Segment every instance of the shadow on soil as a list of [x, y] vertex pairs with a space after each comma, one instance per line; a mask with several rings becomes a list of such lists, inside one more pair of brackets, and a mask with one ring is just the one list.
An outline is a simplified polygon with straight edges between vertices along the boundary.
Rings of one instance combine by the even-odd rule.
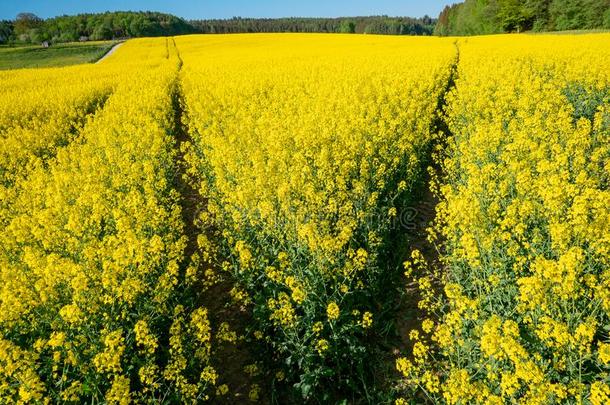
[[[232, 301], [230, 292], [234, 286], [230, 276], [221, 270], [217, 260], [205, 261], [196, 259], [202, 274], [208, 269], [212, 269], [218, 278], [213, 281], [204, 280], [200, 287], [196, 305], [207, 309], [213, 335], [219, 331], [223, 322], [229, 325], [229, 331], [234, 332], [238, 340], [232, 342], [216, 337], [212, 337], [212, 364], [218, 375], [217, 387], [227, 384], [228, 392], [222, 395], [211, 393], [211, 402], [217, 404], [238, 404], [250, 402], [249, 396], [252, 389], [258, 385], [258, 403], [270, 403], [269, 387], [262, 374], [250, 375], [244, 369], [249, 365], [256, 364], [257, 345], [247, 338], [248, 327], [251, 323], [251, 314], [248, 308], [236, 304]], [[175, 126], [173, 133], [176, 139], [176, 162], [178, 170], [174, 183], [176, 189], [180, 194], [182, 217], [185, 228], [184, 232], [188, 239], [184, 254], [187, 262], [185, 268], [193, 259], [193, 255], [202, 257], [197, 240], [199, 235], [203, 234], [213, 241], [218, 237], [216, 230], [201, 223], [199, 214], [206, 211], [207, 199], [200, 195], [187, 175], [187, 163], [184, 156], [183, 145], [189, 142], [190, 138], [183, 120], [184, 114], [182, 95], [179, 82], [177, 81], [173, 99]]]

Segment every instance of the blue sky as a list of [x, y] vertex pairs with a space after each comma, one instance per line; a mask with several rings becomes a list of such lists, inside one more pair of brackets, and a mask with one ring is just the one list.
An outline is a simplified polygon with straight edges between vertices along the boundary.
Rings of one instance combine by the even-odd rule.
[[318, 16], [329, 17], [385, 14], [395, 16], [409, 16], [420, 17], [427, 14], [435, 18], [444, 6], [452, 1], [448, 0], [306, 0], [298, 1], [276, 0], [111, 0], [0, 0], [0, 19], [12, 19], [20, 12], [32, 12], [43, 18], [66, 14], [120, 10], [151, 10], [171, 13], [187, 19], [246, 17], [274, 17], [297, 16], [313, 17]]

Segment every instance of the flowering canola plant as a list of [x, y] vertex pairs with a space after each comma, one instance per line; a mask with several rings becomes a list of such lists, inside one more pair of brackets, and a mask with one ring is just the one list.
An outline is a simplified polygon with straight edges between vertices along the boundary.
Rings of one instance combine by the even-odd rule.
[[[211, 332], [207, 309], [192, 305], [193, 297], [181, 271], [186, 241], [178, 195], [172, 184], [176, 173], [173, 105], [180, 62], [172, 40], [163, 38], [130, 41], [116, 55], [90, 70], [128, 69], [129, 73], [116, 75], [113, 91], [101, 108], [80, 127], [77, 139], [60, 148], [41, 165], [33, 166], [22, 179], [2, 217], [5, 222], [0, 237], [0, 403], [31, 403], [96, 402], [119, 403], [167, 401], [193, 403], [206, 398], [208, 389], [215, 383], [216, 373], [209, 363]], [[90, 75], [89, 68], [81, 67], [72, 72], [77, 77]]]
[[447, 84], [456, 52], [451, 40], [370, 36], [288, 35], [187, 36], [175, 38], [184, 63], [181, 75], [187, 126], [193, 142], [185, 149], [193, 182], [207, 200], [206, 217], [213, 217], [222, 236], [228, 267], [244, 289], [243, 299], [253, 302], [255, 318], [292, 382], [296, 383], [306, 398], [323, 386], [348, 384], [350, 369], [362, 367], [367, 351], [364, 339], [375, 323], [375, 302], [388, 297], [382, 286], [387, 267], [382, 258], [387, 252], [390, 227], [421, 173], [433, 137], [437, 104]]
[[[427, 398], [446, 403], [514, 403], [545, 404], [557, 402], [603, 404], [610, 403], [610, 327], [610, 140], [610, 34], [565, 36], [494, 36], [459, 40], [460, 56], [456, 85], [448, 97], [447, 120], [451, 133], [442, 163], [445, 174], [439, 185], [441, 201], [431, 236], [444, 243], [441, 299], [434, 300], [434, 282], [428, 282], [422, 297], [429, 317], [411, 335], [412, 353], [397, 360], [396, 367], [404, 376], [403, 389], [425, 392]], [[423, 262], [407, 264], [418, 278], [431, 279]]]
[[[148, 65], [153, 67], [168, 50], [162, 44], [154, 46], [128, 43], [125, 52], [114, 56], [101, 65], [80, 65], [58, 68], [8, 70], [0, 72], [0, 83], [4, 93], [0, 101], [0, 186], [10, 186], [29, 169], [55, 154], [57, 149], [72, 141], [90, 116], [101, 107], [120, 82], [128, 79], [135, 69]], [[125, 53], [133, 56], [133, 58], [123, 58]]]
[[[209, 287], [230, 273], [230, 298], [253, 311], [252, 336], [268, 348], [270, 371], [255, 363], [242, 367], [245, 374], [296, 387], [305, 400], [332, 402], [330, 393], [357, 398], [375, 352], [372, 342], [388, 329], [389, 305], [395, 305], [396, 239], [406, 206], [413, 201], [435, 144], [443, 174], [432, 182], [440, 200], [430, 239], [442, 246], [439, 267], [414, 249], [404, 268], [418, 290], [421, 325], [408, 333], [411, 349], [396, 360], [402, 395], [397, 404], [424, 398], [439, 403], [610, 403], [610, 67], [609, 34], [569, 36], [492, 36], [457, 39], [315, 34], [263, 34], [178, 37], [130, 40], [101, 64], [1, 72], [0, 127], [0, 403], [197, 403], [228, 394], [234, 387], [214, 362], [217, 345], [245, 341], [228, 321], [201, 304], [226, 297], [208, 297]], [[183, 173], [200, 195], [194, 232], [181, 180]], [[250, 384], [242, 397], [254, 402], [266, 398], [262, 384]], [[445, 123], [451, 135], [439, 141]]]

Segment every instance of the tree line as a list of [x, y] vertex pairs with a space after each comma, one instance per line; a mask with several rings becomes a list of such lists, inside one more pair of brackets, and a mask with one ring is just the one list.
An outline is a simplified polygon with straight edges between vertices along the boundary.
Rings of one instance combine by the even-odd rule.
[[188, 21], [170, 14], [155, 12], [109, 12], [93, 14], [83, 14], [42, 19], [31, 13], [21, 13], [13, 20], [0, 21], [0, 44], [13, 43], [68, 42], [82, 40], [103, 40], [149, 36], [167, 36], [194, 33], [207, 33], [308, 32], [335, 33], [355, 33], [401, 35], [469, 35], [529, 31], [553, 31], [583, 29], [610, 28], [610, 0], [465, 0], [464, 2], [445, 7], [437, 19], [426, 16], [421, 18], [378, 16], [327, 18], [244, 18], [192, 20]]
[[310, 32], [333, 33], [357, 33], [399, 35], [432, 35], [436, 20], [427, 16], [421, 18], [378, 16], [363, 16], [361, 17], [319, 18], [300, 18], [296, 17], [284, 18], [246, 18], [236, 17], [228, 19], [193, 20], [189, 22], [201, 33], [245, 33], [268, 32]]
[[610, 0], [465, 0], [464, 2], [445, 7], [439, 16], [434, 32], [435, 35], [473, 35], [509, 32], [536, 31], [536, 32], [587, 29], [610, 28]]
[[262, 19], [234, 17], [230, 19], [196, 20], [187, 21], [173, 15], [155, 12], [107, 12], [96, 14], [82, 14], [71, 16], [60, 16], [44, 20], [31, 13], [20, 13], [13, 21], [0, 21], [0, 43], [40, 43], [44, 41], [59, 42], [68, 42], [82, 40], [103, 40], [149, 36], [167, 36], [194, 33], [242, 33], [265, 32], [330, 32], [405, 35], [432, 35], [436, 20], [426, 16], [422, 18], [378, 16], [341, 18], [290, 18]]
[[168, 14], [153, 12], [107, 12], [95, 14], [82, 14], [71, 16], [60, 16], [44, 20], [31, 13], [21, 13], [12, 21], [0, 21], [0, 43], [14, 42], [23, 43], [39, 43], [44, 41], [59, 42], [69, 42], [83, 40], [104, 40], [135, 37], [177, 35], [192, 33], [196, 32], [193, 26], [181, 18]]

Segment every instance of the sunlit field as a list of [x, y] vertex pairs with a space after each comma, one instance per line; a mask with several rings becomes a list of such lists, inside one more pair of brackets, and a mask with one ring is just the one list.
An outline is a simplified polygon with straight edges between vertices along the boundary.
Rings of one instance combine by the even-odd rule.
[[0, 403], [409, 403], [487, 404], [610, 403], [610, 33], [572, 35], [501, 35], [461, 38], [320, 34], [262, 34], [194, 35], [129, 40], [99, 64], [0, 71], [0, 359]]

